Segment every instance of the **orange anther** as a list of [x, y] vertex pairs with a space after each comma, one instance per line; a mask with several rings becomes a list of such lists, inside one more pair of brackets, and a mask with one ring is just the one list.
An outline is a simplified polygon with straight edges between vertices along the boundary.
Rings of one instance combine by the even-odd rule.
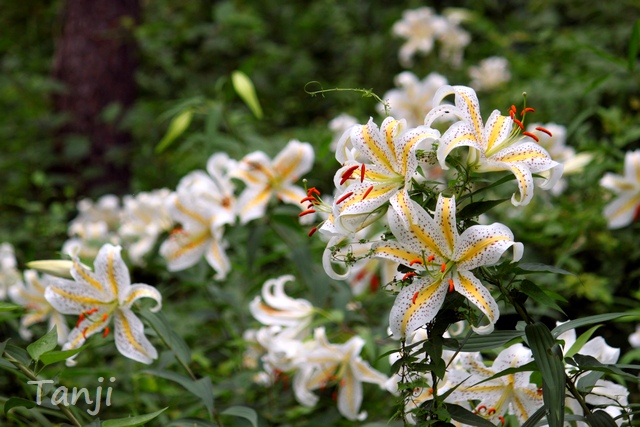
[[299, 218], [300, 217], [310, 214], [317, 212], [313, 209], [306, 209], [308, 210], [303, 211], [299, 214]]
[[505, 420], [503, 416], [500, 416], [498, 417], [501, 423], [501, 425], [504, 425], [505, 424]]
[[307, 195], [310, 196], [311, 196], [311, 194], [321, 195], [320, 191], [319, 191], [314, 187], [312, 187], [307, 190]]
[[514, 118], [515, 114], [514, 111], [511, 110], [509, 114], [512, 119], [515, 119], [515, 116]]
[[89, 310], [85, 313], [88, 315], [91, 315], [99, 310], [97, 309], [99, 308], [93, 308]]
[[363, 196], [361, 200], [364, 200], [370, 193], [373, 189], [375, 187], [371, 186], [366, 190], [366, 191]]
[[515, 118], [513, 118], [513, 121], [519, 126], [521, 130], [524, 130], [524, 126], [522, 122], [519, 120]]
[[348, 168], [341, 176], [340, 186], [341, 185], [345, 183], [352, 175], [355, 170], [359, 168], [360, 167], [356, 165]]
[[317, 231], [317, 227], [312, 228], [309, 232], [308, 235], [310, 237]]
[[441, 266], [441, 272], [444, 273], [446, 269], [446, 263], [442, 263]]
[[515, 106], [515, 105], [512, 104], [510, 110], [514, 112], [514, 113], [518, 111], [517, 110]]
[[415, 272], [409, 272], [407, 273], [403, 276], [402, 281], [403, 281], [409, 278], [409, 277], [413, 277], [417, 275], [416, 274]]
[[102, 321], [104, 322], [106, 321], [108, 316], [107, 313], [104, 313], [102, 317]]
[[300, 203], [310, 202], [314, 202], [315, 201], [315, 197], [313, 196], [308, 196], [300, 200]]
[[380, 281], [377, 275], [372, 275], [369, 286], [371, 292], [375, 292], [378, 288], [380, 283]]
[[416, 302], [416, 300], [419, 294], [419, 290], [417, 293], [416, 291], [412, 298], [412, 304], [415, 304]]
[[535, 109], [530, 107], [528, 107], [524, 109], [521, 113], [521, 115], [525, 115], [528, 112], [535, 112]]
[[454, 283], [452, 279], [449, 279], [448, 284], [449, 282], [449, 292], [453, 292], [454, 288]]
[[349, 192], [345, 194], [336, 201], [336, 204], [340, 204], [341, 203], [345, 200], [353, 195], [353, 192]]
[[486, 407], [485, 405], [482, 405], [477, 408], [478, 413], [479, 412], [485, 412], [487, 408]]
[[547, 129], [542, 127], [536, 127], [535, 129], [542, 132], [547, 134], [548, 136], [552, 137], [552, 133]]
[[528, 136], [533, 139], [537, 142], [539, 142], [539, 138], [535, 135], [530, 132], [522, 132], [522, 134]]
[[496, 409], [492, 407], [490, 408], [489, 409], [487, 413], [489, 416], [494, 414], [496, 413]]
[[415, 259], [410, 262], [410, 266], [413, 266], [413, 264], [422, 264], [422, 261], [419, 259]]
[[430, 255], [427, 259], [428, 262], [430, 262], [434, 261], [435, 257], [435, 255]]
[[78, 320], [76, 324], [76, 328], [79, 327], [80, 323], [85, 319], [85, 317], [84, 313], [81, 313], [79, 316]]
[[109, 333], [110, 329], [109, 327], [106, 327], [103, 333], [103, 337], [105, 337], [106, 338]]
[[366, 167], [364, 163], [361, 166], [361, 171], [360, 182], [362, 183], [364, 180], [365, 175], [366, 171]]
[[86, 328], [84, 328], [82, 332], [82, 335], [84, 339], [87, 339], [86, 334], [86, 333], [88, 329], [88, 327]]

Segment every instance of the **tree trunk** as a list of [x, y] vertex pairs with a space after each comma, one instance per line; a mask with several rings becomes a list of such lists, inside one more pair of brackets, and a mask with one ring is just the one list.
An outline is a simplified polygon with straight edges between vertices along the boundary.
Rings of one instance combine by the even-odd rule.
[[[130, 175], [131, 135], [117, 129], [123, 112], [134, 102], [136, 90], [134, 75], [136, 64], [135, 42], [130, 31], [140, 19], [140, 8], [138, 0], [67, 0], [63, 11], [62, 30], [56, 45], [52, 75], [66, 87], [62, 92], [54, 96], [55, 110], [68, 118], [59, 131], [56, 146], [59, 164], [55, 172], [63, 174], [63, 182], [71, 182], [81, 194], [94, 197], [109, 192], [120, 194], [128, 192]], [[121, 112], [112, 120], [107, 122], [102, 113], [107, 105]]]

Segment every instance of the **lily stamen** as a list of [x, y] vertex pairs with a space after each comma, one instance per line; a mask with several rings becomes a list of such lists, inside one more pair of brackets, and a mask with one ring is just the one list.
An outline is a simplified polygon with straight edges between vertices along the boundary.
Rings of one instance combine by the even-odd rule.
[[501, 425], [504, 425], [505, 424], [505, 420], [503, 416], [500, 416], [498, 417], [501, 423]]
[[513, 118], [513, 121], [519, 126], [521, 130], [524, 130], [524, 126], [522, 122], [519, 120], [515, 118]]
[[307, 190], [307, 195], [310, 196], [312, 195], [310, 194], [315, 194], [319, 196], [321, 195], [320, 191], [315, 188], [317, 187], [312, 187]]
[[316, 200], [315, 196], [308, 196], [300, 200], [300, 202], [301, 204], [306, 202], [310, 202], [312, 203], [316, 201]]
[[109, 327], [106, 327], [103, 333], [103, 338], [106, 338], [109, 333], [110, 329]]
[[434, 261], [435, 257], [435, 255], [430, 255], [427, 259], [428, 262], [430, 262]]
[[[371, 186], [366, 190], [366, 191], [361, 199], [362, 200], [364, 200], [370, 193], [373, 189], [375, 187]], [[364, 167], [364, 164], [363, 165]]]
[[340, 185], [344, 184], [352, 175], [355, 170], [359, 168], [360, 167], [356, 165], [348, 168], [341, 176], [341, 178]]
[[308, 210], [303, 211], [299, 214], [299, 218], [300, 217], [310, 214], [317, 212], [313, 209], [306, 209]]
[[539, 142], [539, 138], [537, 136], [530, 132], [522, 132], [522, 134], [528, 136], [533, 139], [537, 142]]
[[421, 265], [423, 264], [421, 260], [417, 259], [415, 259], [410, 262], [410, 266], [413, 266], [413, 264], [421, 264]]
[[448, 284], [449, 282], [449, 292], [453, 292], [454, 290], [454, 283], [452, 279], [449, 279]]
[[551, 137], [553, 136], [551, 132], [547, 129], [542, 127], [536, 127], [535, 129], [542, 132], [547, 134], [547, 135]]
[[317, 227], [313, 227], [310, 231], [309, 230], [308, 237], [314, 236], [312, 235], [317, 231]]
[[496, 413], [496, 409], [492, 407], [488, 410], [487, 414], [490, 416]]
[[446, 270], [446, 263], [442, 263], [441, 266], [441, 273], [444, 273]]
[[361, 165], [361, 169], [360, 173], [361, 173], [360, 180], [361, 184], [364, 180], [364, 179], [366, 171], [366, 167], [364, 163]]
[[349, 192], [347, 193], [341, 197], [336, 201], [336, 204], [340, 204], [341, 203], [345, 200], [353, 195], [353, 192]]
[[415, 272], [409, 272], [405, 274], [401, 280], [403, 281], [409, 278], [409, 277], [413, 277], [417, 275]]
[[412, 304], [415, 305], [417, 297], [418, 297], [419, 293], [419, 291], [415, 292], [415, 293], [412, 298]]

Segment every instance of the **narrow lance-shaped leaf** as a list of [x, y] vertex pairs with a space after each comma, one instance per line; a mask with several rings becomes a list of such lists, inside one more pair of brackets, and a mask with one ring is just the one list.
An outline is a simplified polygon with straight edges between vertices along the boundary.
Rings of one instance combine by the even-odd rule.
[[606, 412], [602, 410], [598, 410], [586, 416], [586, 420], [590, 427], [617, 427], [616, 423], [610, 415]]
[[243, 418], [249, 421], [253, 427], [258, 427], [258, 419], [257, 414], [255, 410], [251, 408], [243, 406], [234, 406], [228, 408], [220, 413], [223, 415], [228, 415]]
[[548, 409], [547, 418], [550, 427], [562, 427], [564, 422], [564, 393], [566, 381], [562, 356], [562, 351], [549, 330], [544, 324], [539, 322], [525, 326], [525, 333], [532, 351], [534, 359], [538, 368], [542, 375], [543, 385], [543, 398], [545, 407]]
[[35, 407], [36, 403], [32, 401], [23, 398], [15, 397], [10, 397], [4, 404], [4, 414], [7, 415], [9, 410], [13, 408], [20, 407], [24, 407], [28, 409]]
[[554, 309], [564, 314], [564, 312], [558, 304], [550, 297], [539, 287], [531, 281], [527, 280], [523, 280], [520, 285], [519, 288], [523, 293], [530, 297], [535, 301], [543, 305]]
[[253, 84], [247, 75], [241, 71], [236, 70], [232, 73], [231, 77], [233, 86], [235, 90], [251, 110], [255, 117], [260, 119], [264, 116]]
[[193, 110], [188, 109], [173, 118], [170, 123], [168, 129], [166, 133], [155, 149], [156, 153], [160, 153], [162, 152], [189, 127], [193, 114]]
[[214, 403], [213, 389], [211, 381], [209, 377], [205, 377], [195, 381], [190, 378], [184, 376], [170, 371], [152, 370], [145, 370], [142, 372], [146, 373], [173, 381], [181, 385], [190, 392], [197, 397], [200, 398], [207, 409], [210, 417], [213, 415]]
[[626, 316], [633, 315], [632, 313], [617, 312], [619, 313], [609, 313], [597, 315], [589, 316], [583, 318], [570, 321], [557, 326], [552, 330], [553, 337], [557, 337], [561, 334], [565, 332], [579, 327], [591, 325], [604, 322]]
[[639, 49], [640, 49], [640, 19], [637, 19], [633, 26], [632, 33], [630, 38], [628, 54], [628, 67], [630, 72], [635, 72], [635, 66]]
[[132, 417], [116, 419], [111, 420], [107, 420], [102, 423], [102, 427], [131, 427], [140, 426], [152, 420], [158, 416], [168, 408], [166, 407], [162, 409], [149, 414], [141, 415]]

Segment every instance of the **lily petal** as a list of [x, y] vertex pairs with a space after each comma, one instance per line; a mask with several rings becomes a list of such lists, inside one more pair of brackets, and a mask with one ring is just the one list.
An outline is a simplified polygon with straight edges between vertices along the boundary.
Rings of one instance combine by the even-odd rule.
[[[479, 266], [492, 265], [496, 264], [507, 249], [515, 245], [521, 245], [523, 244], [514, 242], [514, 236], [510, 229], [504, 225], [499, 223], [495, 223], [487, 226], [481, 225], [475, 225], [465, 230], [458, 240], [453, 259], [457, 261], [459, 270], [471, 270]], [[520, 260], [514, 256], [514, 262]]]
[[[371, 117], [366, 125], [354, 126], [351, 131], [351, 140], [354, 147], [359, 151], [368, 159], [370, 163], [379, 165], [387, 169], [387, 175], [391, 175], [398, 170], [396, 162], [395, 151], [392, 151], [393, 146], [390, 147], [386, 140], [385, 136], [379, 129]], [[388, 125], [394, 118], [388, 117], [383, 123], [388, 129], [394, 129]]]
[[[280, 180], [287, 182], [295, 181], [301, 176], [310, 171], [314, 162], [314, 151], [311, 145], [307, 143], [303, 143], [297, 140], [291, 140], [273, 160], [273, 167], [278, 175]], [[300, 202], [299, 199], [295, 201]]]
[[167, 269], [170, 271], [179, 271], [195, 265], [200, 259], [205, 251], [207, 245], [212, 238], [208, 229], [203, 229], [196, 233], [190, 233], [185, 230], [176, 231], [165, 240], [160, 247], [159, 252], [167, 261]]
[[433, 319], [441, 307], [448, 290], [448, 285], [440, 280], [433, 282], [428, 278], [422, 278], [414, 281], [411, 285], [404, 287], [397, 296], [390, 313], [389, 325], [394, 339], [399, 339], [408, 335], [415, 331], [415, 330], [424, 326]]
[[108, 299], [110, 300], [121, 294], [128, 293], [131, 283], [128, 269], [121, 256], [121, 246], [103, 245], [94, 261], [94, 267], [96, 271], [96, 275], [105, 286]]
[[498, 305], [495, 300], [485, 286], [469, 271], [459, 271], [458, 274], [453, 276], [454, 288], [485, 314], [489, 321], [488, 325], [481, 327], [470, 326], [477, 334], [489, 334], [493, 331], [495, 322], [498, 320], [500, 314]]
[[237, 209], [241, 224], [245, 224], [254, 219], [264, 216], [269, 201], [273, 193], [272, 189], [269, 185], [262, 186], [247, 186], [237, 200]]
[[162, 306], [162, 297], [159, 291], [154, 287], [144, 284], [135, 284], [131, 285], [127, 293], [120, 296], [120, 303], [122, 307], [130, 308], [134, 302], [141, 298], [150, 298], [156, 301], [156, 305], [149, 311], [156, 312], [160, 310]]
[[353, 373], [350, 369], [346, 369], [344, 374], [341, 380], [341, 384], [338, 391], [337, 404], [339, 412], [346, 418], [353, 421], [358, 420], [364, 420], [367, 415], [366, 411], [359, 412], [363, 397], [362, 388], [362, 383], [356, 379]]
[[142, 363], [149, 364], [158, 357], [157, 351], [144, 335], [144, 327], [142, 323], [134, 313], [128, 308], [121, 307], [114, 312], [114, 317], [115, 329], [114, 331], [116, 346], [120, 353], [127, 357]]
[[104, 295], [98, 291], [81, 283], [77, 283], [69, 280], [56, 278], [51, 280], [51, 283], [45, 291], [45, 298], [58, 312], [65, 314], [74, 314], [79, 315], [80, 313], [88, 311], [94, 308], [101, 308], [109, 306], [110, 301], [105, 299]]
[[626, 192], [617, 197], [611, 202], [606, 205], [603, 213], [608, 222], [608, 227], [611, 229], [616, 229], [624, 227], [632, 223], [635, 217], [636, 212], [640, 204], [640, 192]]
[[222, 280], [226, 277], [227, 273], [231, 271], [231, 264], [225, 252], [226, 244], [222, 237], [223, 230], [222, 227], [212, 227], [212, 238], [206, 246], [205, 258], [209, 264], [216, 272], [214, 279], [217, 280]]

